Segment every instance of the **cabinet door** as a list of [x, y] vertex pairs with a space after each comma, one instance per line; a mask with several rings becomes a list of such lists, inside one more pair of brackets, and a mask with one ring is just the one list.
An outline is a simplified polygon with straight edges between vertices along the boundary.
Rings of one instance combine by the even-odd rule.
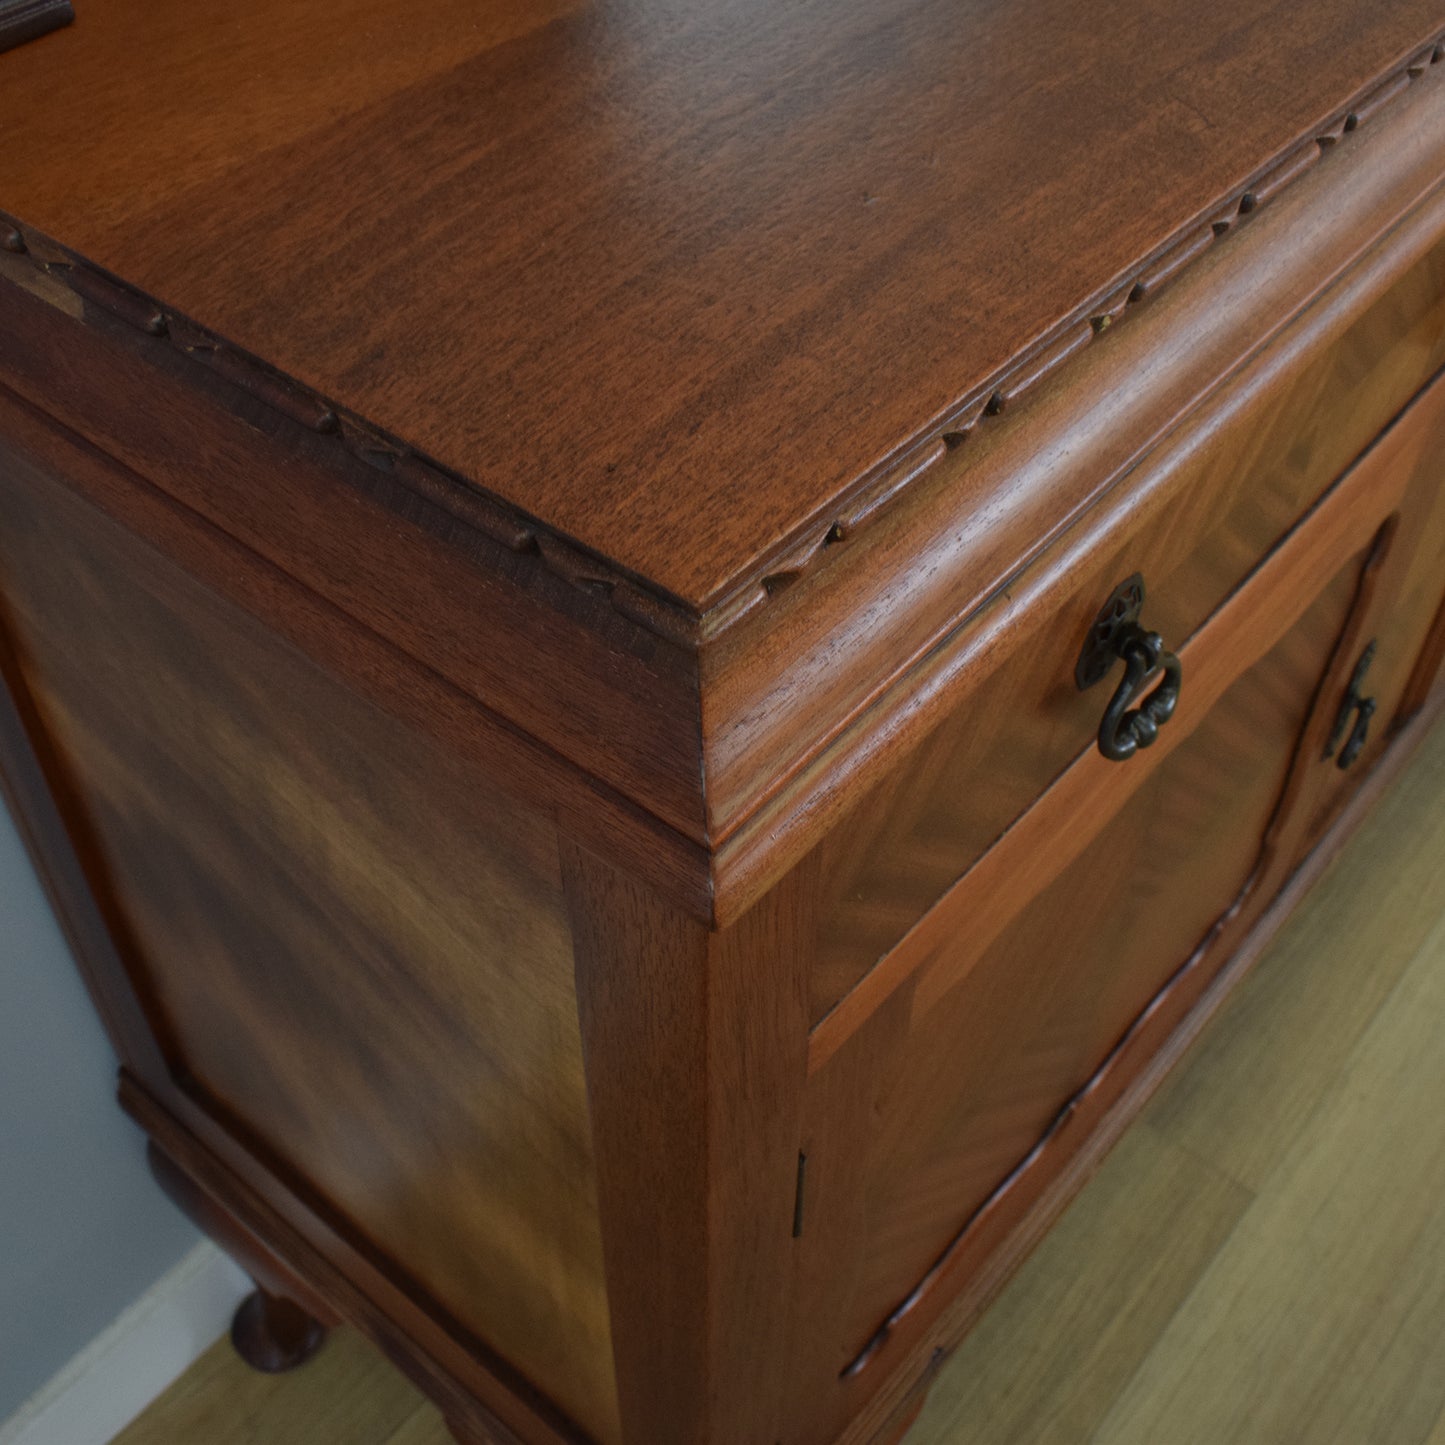
[[1358, 597], [1300, 752], [1287, 797], [1276, 818], [1261, 866], [1266, 882], [1278, 886], [1331, 825], [1390, 743], [1426, 706], [1439, 685], [1445, 656], [1445, 379], [1427, 389], [1352, 470], [1358, 484], [1377, 490], [1390, 488], [1396, 478], [1409, 479], [1403, 498], [1362, 576]]
[[[1425, 393], [1183, 648], [1183, 700], [1154, 747], [1118, 765], [1090, 747], [812, 1033], [803, 1210], [799, 1247], [797, 1365], [800, 1400], [832, 1399], [832, 1408], [795, 1425], [797, 1440], [829, 1440], [901, 1362], [954, 1295], [958, 1325], [1000, 1279], [1028, 1211], [1095, 1159], [1184, 1041], [1178, 1026], [1342, 797], [1383, 745], [1438, 607], [1445, 555], [1445, 510], [1438, 473], [1445, 427], [1445, 388]], [[1322, 754], [1356, 660], [1366, 638], [1376, 637], [1372, 731], [1348, 770]]]

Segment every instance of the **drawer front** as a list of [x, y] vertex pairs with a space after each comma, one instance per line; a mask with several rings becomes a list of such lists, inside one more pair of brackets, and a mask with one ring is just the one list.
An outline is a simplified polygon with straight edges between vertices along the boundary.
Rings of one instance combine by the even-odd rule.
[[818, 849], [818, 874], [825, 880], [811, 1002], [815, 1021], [830, 1009], [1057, 776], [1088, 739], [1103, 707], [1099, 694], [1074, 687], [1073, 669], [1083, 632], [1116, 585], [1137, 570], [1145, 576], [1148, 624], [1180, 647], [1445, 362], [1445, 246], [1435, 248], [1328, 344], [1301, 361], [1286, 341], [1237, 378], [1202, 414], [1158, 446], [1103, 521], [1097, 515], [1063, 538], [1020, 580], [1014, 592], [1068, 572], [1065, 589], [1049, 600], [1046, 623], [1019, 628], [1007, 659], [974, 691], [968, 706], [937, 728], [909, 765], [862, 801]]
[[[1410, 689], [1445, 587], [1445, 385], [1427, 393], [1184, 646], [1182, 702], [1153, 747], [1120, 766], [1090, 747], [812, 1033], [806, 1135], [808, 1198], [801, 1246], [799, 1356], [804, 1398], [831, 1382], [837, 1415], [798, 1423], [798, 1439], [828, 1439], [1039, 1195], [1059, 1174], [1194, 1002], [1388, 734]], [[1323, 752], [1364, 639], [1377, 640], [1372, 729], [1351, 771]]]

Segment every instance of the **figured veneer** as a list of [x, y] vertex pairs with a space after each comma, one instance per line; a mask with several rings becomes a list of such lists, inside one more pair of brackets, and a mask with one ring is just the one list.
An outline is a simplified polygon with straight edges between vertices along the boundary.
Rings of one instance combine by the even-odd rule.
[[[390, 0], [195, 8], [155, 0], [142, 33], [116, 0], [89, 0], [86, 23], [0, 59], [11, 130], [0, 204], [0, 749], [8, 787], [122, 1056], [121, 1102], [157, 1144], [174, 1194], [254, 1270], [265, 1360], [294, 1358], [323, 1314], [355, 1323], [428, 1393], [458, 1440], [559, 1445], [882, 1445], [905, 1430], [940, 1360], [1185, 1045], [1363, 798], [1437, 710], [1444, 631], [1445, 66], [1430, 0], [1307, 0], [1307, 7], [1063, 4], [554, 3], [403, 7]], [[1149, 619], [1184, 656], [1184, 694], [1158, 742], [1120, 767], [1095, 751], [1102, 697], [1076, 689], [1078, 649], [1106, 596], [1136, 571], [1149, 579]], [[1376, 716], [1351, 769], [1323, 753], [1369, 642]]]
[[[1269, 427], [1272, 397], [1289, 390], [1294, 369], [1321, 365], [1316, 384], [1347, 400], [1317, 414], [1313, 442], [1327, 449], [1332, 427], [1360, 428], [1335, 454], [1342, 468], [1393, 414], [1386, 403], [1372, 428], [1365, 410], [1377, 385], [1403, 403], [1430, 375], [1414, 345], [1394, 353], [1401, 370], [1382, 360], [1391, 350], [1386, 315], [1357, 335], [1362, 353], [1382, 359], [1379, 368], [1355, 367], [1343, 346], [1337, 379], [1329, 383], [1327, 356], [1365, 312], [1438, 246], [1445, 206], [1437, 172], [1445, 125], [1438, 64], [1361, 138], [1379, 144], [1364, 167], [1348, 171], [1349, 206], [1323, 166], [1313, 168], [1263, 211], [1232, 249], [1208, 253], [1125, 328], [1083, 351], [1026, 409], [1001, 414], [992, 429], [955, 448], [893, 507], [887, 520], [854, 539], [848, 568], [802, 578], [741, 626], [725, 629], [702, 655], [703, 725], [713, 837], [718, 839], [716, 898], [723, 918], [755, 896], [842, 819], [863, 792], [940, 722], [1063, 601], [1076, 552], [1060, 538], [1093, 539], [1095, 520], [1128, 517], [1133, 487], [1152, 473], [1152, 454], [1181, 424], [1223, 445], [1246, 410]], [[1254, 464], [1294, 463], [1294, 446], [1284, 430]], [[1084, 625], [1130, 563], [1079, 608]], [[1428, 351], [1439, 339], [1429, 322], [1417, 335]], [[1307, 265], [1294, 238], [1302, 232], [1312, 241]], [[1395, 216], [1383, 234], [1362, 218]]]
[[[1121, 769], [1089, 750], [811, 1034], [809, 1109], [803, 1132], [821, 1230], [809, 1237], [808, 1290], [820, 1319], [839, 1320], [838, 1334], [812, 1334], [794, 1361], [804, 1375], [839, 1368], [845, 1389], [862, 1383], [897, 1335], [916, 1341], [950, 1297], [949, 1281], [986, 1254], [1071, 1162], [1071, 1138], [1097, 1127], [1133, 1080], [1138, 1058], [1183, 1020], [1274, 894], [1350, 796], [1339, 769], [1321, 765], [1322, 744], [1363, 636], [1377, 634], [1388, 664], [1377, 681], [1380, 722], [1371, 757], [1417, 707], [1406, 685], [1433, 623], [1445, 549], [1445, 384], [1434, 385], [1206, 626], [1185, 654], [1186, 697], [1152, 749]], [[842, 1398], [839, 1421], [857, 1413], [857, 1400]], [[1311, 577], [1333, 578], [1317, 593]]]
[[1178, 428], [1154, 450], [1147, 473], [1128, 494], [1099, 505], [1086, 530], [1061, 538], [1043, 564], [1056, 587], [1027, 646], [1017, 627], [1011, 652], [996, 649], [973, 685], [974, 707], [938, 726], [913, 752], [911, 764], [855, 803], [847, 826], [834, 828], [819, 846], [819, 868], [827, 898], [813, 988], [816, 1021], [1036, 798], [1039, 778], [1057, 778], [1100, 715], [1102, 700], [1073, 686], [1070, 671], [1079, 640], [1116, 581], [1139, 568], [1150, 588], [1149, 624], [1176, 647], [1188, 639], [1375, 434], [1362, 418], [1406, 403], [1445, 362], [1445, 247], [1430, 252], [1346, 326], [1350, 302], [1331, 297], [1301, 319], [1287, 341], [1293, 366], [1285, 370], [1277, 354], [1234, 380], [1211, 412]]
[[175, 1076], [247, 1137], [261, 1138], [289, 1177], [305, 1176], [321, 1210], [392, 1258], [406, 1258], [412, 1284], [468, 1328], [483, 1327], [497, 1352], [605, 1441], [617, 1437], [610, 1339], [571, 952], [553, 824], [519, 810], [451, 755], [371, 709], [11, 452], [0, 470], [0, 566], [6, 579], [7, 629], [29, 697], [79, 796], [141, 962], [137, 979]]

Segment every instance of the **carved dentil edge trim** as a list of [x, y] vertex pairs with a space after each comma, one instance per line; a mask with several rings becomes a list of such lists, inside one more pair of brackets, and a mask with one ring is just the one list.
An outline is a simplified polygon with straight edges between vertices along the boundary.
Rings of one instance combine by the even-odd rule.
[[[691, 651], [702, 640], [705, 619], [461, 476], [128, 285], [111, 277], [60, 245], [0, 212], [0, 245], [140, 332], [170, 347], [294, 422], [335, 440], [338, 446], [467, 528], [586, 592], [604, 595], [617, 614], [670, 642]], [[1040, 348], [997, 373], [891, 461], [874, 470], [826, 523], [810, 525], [761, 572], [706, 614], [706, 636], [717, 637], [836, 554], [989, 419], [1011, 409], [1099, 336], [1122, 323], [1139, 303], [1155, 294], [1407, 89], [1426, 69], [1445, 61], [1445, 36], [1424, 46], [1312, 137], [1294, 146], [1252, 183], [1236, 193], [1206, 222], [1185, 232], [1097, 304], [1060, 324]]]

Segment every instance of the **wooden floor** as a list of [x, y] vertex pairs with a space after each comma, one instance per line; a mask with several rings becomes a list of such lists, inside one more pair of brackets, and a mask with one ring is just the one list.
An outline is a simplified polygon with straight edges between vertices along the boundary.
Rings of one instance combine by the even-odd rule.
[[[1445, 1445], [1445, 726], [1439, 728], [1216, 1022], [972, 1336], [942, 1369], [910, 1445]], [[123, 1445], [450, 1445], [439, 1418], [379, 1356], [350, 1333], [337, 1334], [307, 1368], [276, 1379], [250, 1374], [219, 1344], [119, 1438]]]

